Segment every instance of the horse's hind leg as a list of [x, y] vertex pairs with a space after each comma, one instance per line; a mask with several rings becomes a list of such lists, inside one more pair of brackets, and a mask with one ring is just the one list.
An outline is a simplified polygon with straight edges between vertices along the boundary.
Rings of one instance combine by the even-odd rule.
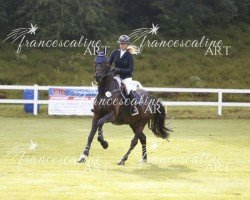
[[139, 139], [142, 146], [142, 162], [146, 162], [147, 161], [147, 157], [146, 144], [146, 137], [144, 133], [142, 131], [140, 135], [139, 134]]
[[[145, 162], [147, 161], [147, 157], [146, 142], [146, 135], [142, 132], [141, 132], [138, 137], [139, 137], [140, 142], [142, 146], [142, 161], [140, 162]], [[134, 132], [135, 134], [136, 130], [136, 127], [132, 125], [130, 125], [130, 126]]]
[[118, 163], [118, 165], [125, 165], [125, 161], [127, 160], [129, 155], [133, 149], [134, 149], [138, 142], [138, 138], [136, 134], [135, 134], [133, 139], [131, 141], [130, 147], [128, 151], [127, 152], [123, 157]]
[[104, 149], [107, 149], [108, 147], [108, 142], [104, 140], [104, 138], [102, 128], [104, 124], [105, 123], [106, 123], [110, 122], [114, 120], [114, 113], [112, 112], [110, 112], [99, 120], [97, 125], [98, 127], [98, 135], [97, 139], [101, 144]]
[[130, 147], [126, 154], [124, 156], [121, 160], [121, 161], [118, 162], [118, 165], [124, 165], [126, 160], [127, 160], [129, 155], [133, 149], [134, 149], [138, 142], [138, 139], [144, 128], [145, 124], [146, 123], [142, 122], [131, 126], [132, 125], [130, 125], [133, 130], [135, 134], [133, 139], [131, 141]]

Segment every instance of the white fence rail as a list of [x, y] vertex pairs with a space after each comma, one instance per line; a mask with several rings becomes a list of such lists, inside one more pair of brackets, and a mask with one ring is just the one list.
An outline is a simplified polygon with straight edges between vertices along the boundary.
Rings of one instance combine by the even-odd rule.
[[[222, 116], [222, 107], [250, 107], [250, 102], [223, 102], [223, 94], [250, 94], [250, 89], [211, 89], [205, 88], [207, 89], [199, 88], [168, 88], [148, 87], [144, 87], [144, 89], [150, 92], [158, 92], [177, 93], [175, 92], [182, 93], [213, 93], [218, 95], [218, 101], [214, 102], [210, 102], [186, 101], [162, 101], [163, 105], [168, 106], [212, 106], [217, 107], [218, 115]], [[0, 90], [20, 90], [29, 89], [34, 90], [34, 100], [14, 99], [0, 99], [0, 103], [7, 104], [34, 104], [33, 114], [37, 116], [37, 110], [38, 104], [47, 104], [50, 102], [47, 100], [38, 100], [38, 91], [48, 91], [49, 87], [58, 88], [70, 88], [85, 89], [89, 89], [94, 88], [85, 86], [79, 87], [75, 87], [53, 86], [38, 86], [36, 83], [34, 86], [16, 85], [0, 85]]]

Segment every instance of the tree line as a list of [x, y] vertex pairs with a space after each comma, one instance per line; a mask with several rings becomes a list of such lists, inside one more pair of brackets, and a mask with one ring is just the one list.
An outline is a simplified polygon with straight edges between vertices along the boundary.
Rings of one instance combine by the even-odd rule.
[[31, 23], [39, 25], [39, 37], [54, 39], [69, 39], [78, 37], [84, 35], [92, 39], [97, 38], [103, 39], [108, 36], [137, 28], [148, 27], [153, 23], [158, 24], [161, 28], [161, 34], [173, 36], [194, 36], [206, 30], [216, 27], [224, 28], [231, 26], [238, 26], [245, 23], [250, 24], [250, 0], [132, 0], [62, 0], [0, 0], [0, 20], [1, 34], [4, 35], [14, 28], [27, 27]]

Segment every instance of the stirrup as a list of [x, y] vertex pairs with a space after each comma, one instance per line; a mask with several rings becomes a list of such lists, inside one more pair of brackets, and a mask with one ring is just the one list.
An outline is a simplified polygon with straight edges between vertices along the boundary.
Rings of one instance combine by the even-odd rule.
[[[131, 116], [134, 116], [139, 114], [139, 112], [136, 106], [132, 106], [134, 107], [131, 107]], [[132, 112], [135, 111], [134, 113]]]

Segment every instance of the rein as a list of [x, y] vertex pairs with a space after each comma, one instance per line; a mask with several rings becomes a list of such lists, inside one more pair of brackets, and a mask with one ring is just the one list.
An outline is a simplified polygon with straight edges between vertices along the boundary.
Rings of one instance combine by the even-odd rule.
[[108, 73], [103, 75], [101, 78], [100, 82], [101, 82], [103, 78], [109, 75], [112, 75], [112, 72], [110, 72]]
[[[102, 77], [100, 81], [100, 84], [102, 82], [103, 78], [104, 78], [113, 74], [114, 73], [110, 72], [106, 74], [102, 76]], [[121, 91], [121, 89], [119, 89], [119, 84], [117, 88], [118, 89], [112, 90], [114, 91], [109, 91], [111, 94], [118, 91]], [[105, 83], [105, 87], [104, 92], [107, 90], [108, 84], [108, 78]], [[113, 79], [113, 76], [112, 77]]]

